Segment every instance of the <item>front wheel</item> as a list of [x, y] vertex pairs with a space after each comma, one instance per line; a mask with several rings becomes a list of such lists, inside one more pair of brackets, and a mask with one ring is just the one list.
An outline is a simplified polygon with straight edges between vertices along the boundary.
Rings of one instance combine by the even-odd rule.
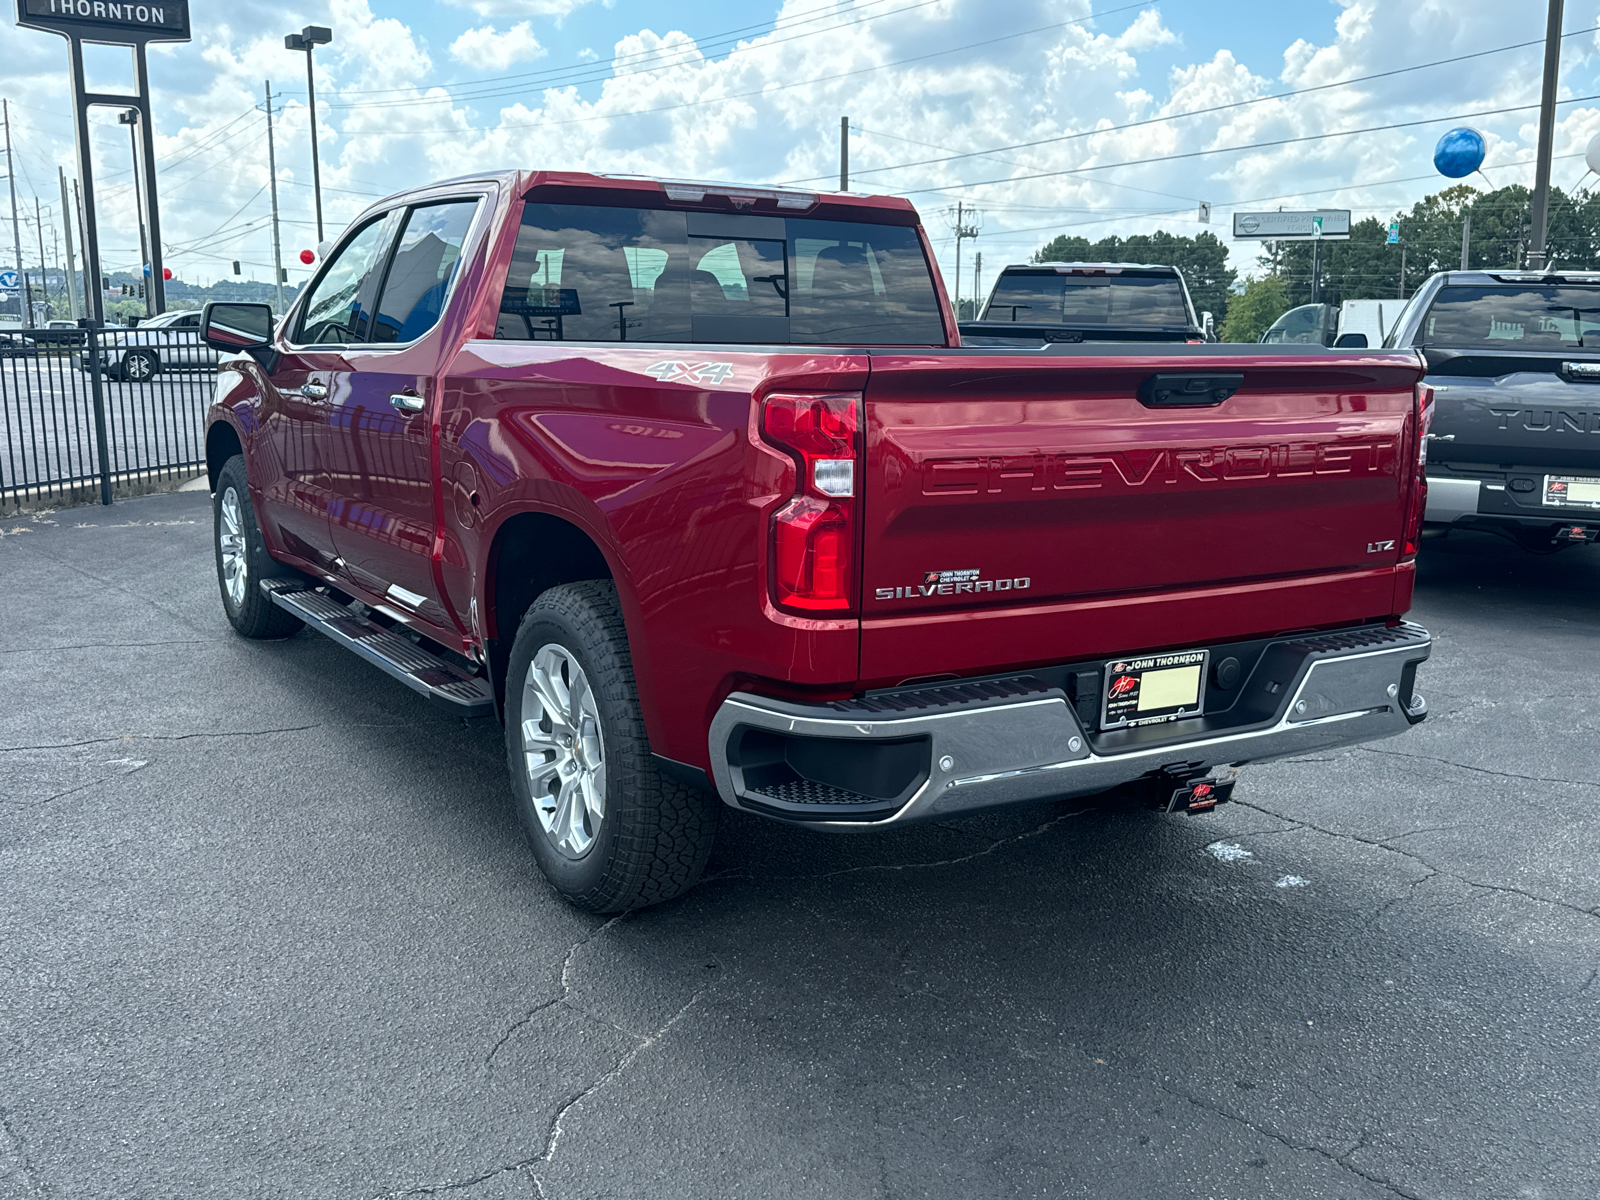
[[505, 710], [508, 759], [518, 814], [536, 861], [550, 884], [574, 906], [601, 913], [620, 912], [670, 899], [694, 884], [709, 857], [719, 812], [718, 798], [665, 777], [652, 759], [639, 706], [625, 629], [614, 585], [608, 581], [587, 581], [555, 587], [541, 594], [521, 621], [508, 661]]
[[244, 460], [236, 455], [228, 459], [219, 473], [214, 498], [214, 545], [218, 578], [225, 615], [238, 633], [251, 639], [279, 639], [293, 635], [303, 623], [276, 605], [260, 590], [259, 581], [273, 571], [250, 503]]

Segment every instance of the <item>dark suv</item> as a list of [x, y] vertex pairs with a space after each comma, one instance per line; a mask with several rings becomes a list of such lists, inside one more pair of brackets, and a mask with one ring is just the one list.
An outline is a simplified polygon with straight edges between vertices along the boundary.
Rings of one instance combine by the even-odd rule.
[[1412, 298], [1385, 344], [1418, 350], [1424, 355], [1436, 400], [1429, 444], [1427, 522], [1436, 529], [1467, 527], [1497, 532], [1538, 553], [1595, 540], [1600, 533], [1600, 272], [1443, 272], [1428, 279]]

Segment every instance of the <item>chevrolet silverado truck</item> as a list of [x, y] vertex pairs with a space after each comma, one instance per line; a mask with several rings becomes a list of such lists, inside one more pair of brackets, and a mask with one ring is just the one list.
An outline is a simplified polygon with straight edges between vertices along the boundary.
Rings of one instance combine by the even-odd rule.
[[1056, 346], [1042, 352], [963, 348], [917, 213], [904, 200], [533, 171], [456, 179], [387, 198], [353, 222], [281, 322], [260, 305], [212, 303], [203, 333], [222, 356], [205, 438], [222, 606], [238, 634], [272, 640], [309, 626], [454, 714], [502, 720], [514, 799], [537, 865], [570, 903], [608, 913], [667, 899], [691, 885], [706, 860], [722, 805], [827, 831], [868, 830], [1127, 785], [1167, 811], [1201, 812], [1226, 797], [1239, 765], [1399, 734], [1427, 715], [1415, 676], [1432, 643], [1407, 613], [1425, 485], [1420, 461], [1431, 401], [1416, 354], [1206, 346]]
[[1181, 272], [1173, 266], [1110, 262], [1046, 262], [1009, 265], [999, 273], [979, 320], [961, 322], [959, 328], [964, 346], [1011, 346], [1093, 342], [1210, 342], [1216, 340], [1212, 313], [1196, 314]]
[[1427, 362], [1427, 382], [1436, 396], [1436, 415], [1429, 437], [1427, 523], [1432, 533], [1467, 527], [1499, 534], [1538, 554], [1595, 541], [1600, 534], [1600, 274], [1551, 271], [1453, 272], [1435, 274], [1421, 286], [1399, 318], [1385, 345], [1419, 350]]

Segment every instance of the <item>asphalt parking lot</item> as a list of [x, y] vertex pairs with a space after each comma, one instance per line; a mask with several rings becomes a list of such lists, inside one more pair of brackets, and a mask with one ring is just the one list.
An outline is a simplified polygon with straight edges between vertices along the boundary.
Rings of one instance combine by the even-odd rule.
[[509, 810], [499, 727], [450, 719], [319, 636], [250, 644], [230, 632], [215, 595], [208, 497], [191, 492], [0, 522], [0, 703], [0, 1198], [22, 1197], [699, 1197], [1591, 1198], [1600, 1193], [1600, 794], [1600, 549], [1536, 558], [1483, 536], [1427, 544], [1415, 614], [1439, 639], [1420, 681], [1433, 716], [1406, 737], [1347, 752], [1246, 769], [1236, 805], [1193, 820], [1085, 800], [893, 833], [840, 838], [728, 815], [706, 880], [673, 904], [609, 921], [568, 910], [539, 880]]

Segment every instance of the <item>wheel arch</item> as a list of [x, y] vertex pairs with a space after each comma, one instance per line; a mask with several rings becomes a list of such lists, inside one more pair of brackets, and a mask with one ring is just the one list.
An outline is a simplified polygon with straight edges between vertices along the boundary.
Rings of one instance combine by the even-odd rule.
[[485, 608], [484, 642], [497, 703], [503, 710], [506, 672], [511, 646], [522, 618], [539, 594], [551, 587], [586, 580], [611, 580], [617, 584], [627, 626], [631, 597], [621, 575], [600, 539], [567, 516], [540, 510], [522, 510], [509, 515], [494, 530], [484, 570], [482, 592]]
[[216, 419], [206, 431], [205, 453], [209, 490], [215, 493], [218, 476], [223, 466], [230, 457], [243, 454], [243, 444], [238, 432], [226, 419]]

